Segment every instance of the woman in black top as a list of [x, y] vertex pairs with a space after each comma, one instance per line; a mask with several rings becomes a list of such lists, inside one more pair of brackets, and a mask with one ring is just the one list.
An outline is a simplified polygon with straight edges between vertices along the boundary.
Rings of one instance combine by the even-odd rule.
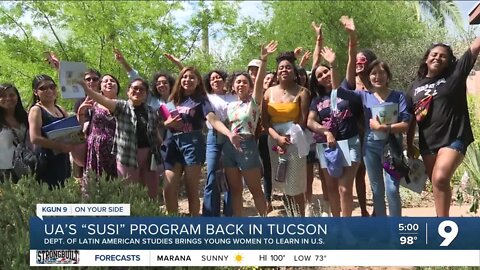
[[450, 45], [440, 43], [436, 43], [429, 47], [422, 60], [417, 73], [417, 77], [410, 87], [409, 94], [414, 104], [416, 119], [414, 119], [408, 134], [407, 140], [409, 157], [414, 156], [413, 140], [415, 132], [415, 121], [419, 124], [419, 148], [427, 170], [428, 175], [432, 182], [437, 216], [442, 217], [449, 216], [449, 211], [451, 200], [450, 180], [457, 168], [462, 162], [468, 146], [473, 140], [473, 134], [471, 128], [467, 104], [466, 85], [466, 80], [475, 62], [480, 50], [480, 38], [476, 38], [472, 43], [469, 48], [457, 62]]
[[34, 147], [39, 160], [36, 170], [36, 179], [40, 182], [48, 183], [50, 189], [64, 186], [65, 180], [71, 176], [71, 167], [69, 158], [69, 154], [73, 149], [73, 145], [59, 142], [48, 139], [42, 129], [44, 126], [67, 117], [67, 112], [61, 107], [56, 104], [57, 96], [58, 98], [57, 86], [53, 79], [47, 75], [37, 75], [33, 80], [32, 84], [33, 92], [33, 104], [28, 113], [29, 131], [30, 139]]

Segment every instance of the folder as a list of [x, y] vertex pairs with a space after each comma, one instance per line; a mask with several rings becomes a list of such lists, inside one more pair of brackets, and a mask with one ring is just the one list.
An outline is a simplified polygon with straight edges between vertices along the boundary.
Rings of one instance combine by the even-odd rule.
[[62, 98], [69, 99], [79, 99], [85, 97], [85, 93], [83, 87], [76, 82], [84, 80], [84, 74], [86, 70], [86, 66], [85, 63], [75, 62], [61, 61], [59, 69], [59, 78]]
[[85, 142], [85, 137], [79, 124], [76, 116], [72, 116], [54, 122], [43, 127], [42, 126], [42, 130], [46, 135], [46, 137], [52, 140], [59, 142], [73, 144], [79, 144]]

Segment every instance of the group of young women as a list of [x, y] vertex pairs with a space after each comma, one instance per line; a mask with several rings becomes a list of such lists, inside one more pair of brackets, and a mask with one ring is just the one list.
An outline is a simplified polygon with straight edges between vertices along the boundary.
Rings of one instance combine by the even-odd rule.
[[[259, 59], [249, 63], [247, 72], [236, 72], [229, 75], [219, 69], [208, 72], [203, 79], [195, 67], [185, 67], [173, 55], [165, 55], [181, 69], [176, 81], [170, 74], [163, 72], [155, 73], [150, 84], [139, 76], [119, 51], [115, 51], [115, 57], [129, 74], [130, 82], [127, 88], [127, 100], [118, 99], [121, 88], [117, 78], [109, 74], [101, 75], [93, 69], [86, 72], [82, 83], [87, 97], [76, 104], [75, 112], [86, 137], [86, 148], [49, 140], [42, 130], [43, 126], [68, 116], [67, 112], [57, 104], [57, 83], [48, 75], [37, 75], [32, 82], [33, 102], [27, 113], [23, 106], [18, 90], [11, 84], [0, 84], [0, 152], [0, 178], [19, 181], [12, 164], [14, 150], [20, 139], [30, 142], [39, 159], [35, 172], [36, 180], [47, 183], [51, 188], [61, 187], [71, 175], [70, 152], [74, 158], [74, 176], [80, 178], [83, 193], [88, 196], [88, 185], [94, 183], [100, 175], [146, 185], [150, 198], [157, 199], [161, 189], [168, 214], [177, 214], [180, 182], [184, 182], [191, 215], [220, 216], [222, 208], [224, 216], [242, 216], [244, 184], [249, 189], [259, 215], [264, 216], [272, 210], [272, 187], [278, 188], [285, 196], [284, 204], [293, 215], [310, 215], [312, 204], [313, 165], [322, 153], [316, 150], [315, 143], [326, 144], [327, 149], [336, 149], [338, 141], [347, 141], [351, 165], [344, 167], [339, 174], [329, 168], [319, 169], [324, 198], [333, 216], [351, 216], [353, 209], [353, 184], [355, 180], [362, 216], [367, 216], [364, 173], [366, 167], [373, 195], [374, 216], [387, 216], [385, 197], [386, 193], [389, 216], [401, 216], [399, 181], [384, 171], [382, 160], [386, 139], [376, 140], [374, 133], [396, 134], [401, 143], [403, 133], [407, 133], [407, 150], [409, 157], [414, 155], [413, 137], [418, 123], [419, 148], [433, 187], [437, 216], [448, 216], [451, 199], [450, 179], [462, 161], [468, 146], [473, 140], [466, 100], [466, 79], [480, 51], [480, 38], [476, 39], [458, 61], [449, 45], [438, 42], [429, 47], [422, 60], [415, 80], [406, 93], [389, 88], [392, 77], [388, 64], [380, 60], [369, 50], [356, 51], [358, 43], [353, 20], [345, 16], [340, 19], [349, 37], [346, 78], [341, 82], [337, 68], [335, 52], [323, 45], [322, 27], [312, 23], [316, 36], [316, 41], [310, 78], [304, 68], [297, 68], [295, 52], [282, 52], [277, 56], [275, 72], [266, 73], [267, 59], [276, 51], [277, 43], [273, 41], [262, 46]], [[398, 123], [384, 124], [372, 116], [372, 108], [385, 103], [398, 104]], [[199, 197], [200, 181], [205, 160], [207, 164], [202, 208]], [[301, 61], [303, 66], [310, 56], [308, 51]], [[208, 129], [206, 139], [203, 133], [205, 122]], [[160, 177], [164, 180], [160, 190]], [[320, 64], [322, 57], [327, 64]]]

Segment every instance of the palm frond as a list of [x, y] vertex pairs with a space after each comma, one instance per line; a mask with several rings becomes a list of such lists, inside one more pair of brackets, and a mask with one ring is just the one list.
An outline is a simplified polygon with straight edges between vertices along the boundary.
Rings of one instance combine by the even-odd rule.
[[459, 30], [463, 29], [463, 19], [459, 9], [455, 2], [451, 0], [444, 1], [434, 0], [429, 0], [427, 1], [414, 1], [418, 6], [418, 10], [421, 14], [422, 11], [432, 16], [434, 20], [438, 22], [439, 26], [444, 27], [448, 19], [450, 19], [458, 31]]

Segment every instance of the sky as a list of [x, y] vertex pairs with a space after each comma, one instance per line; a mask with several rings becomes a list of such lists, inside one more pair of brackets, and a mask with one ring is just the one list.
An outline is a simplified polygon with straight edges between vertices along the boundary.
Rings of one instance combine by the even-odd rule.
[[[255, 18], [265, 18], [263, 11], [261, 7], [261, 1], [244, 1], [240, 6], [239, 13], [240, 17], [244, 17], [251, 16]], [[474, 29], [476, 34], [480, 36], [480, 27], [476, 26], [472, 26], [468, 25], [469, 17], [469, 13], [475, 6], [479, 1], [454, 1], [459, 8], [461, 15], [464, 20], [464, 30]], [[221, 55], [224, 55], [231, 52], [232, 48], [228, 45], [232, 43], [227, 39], [221, 33], [215, 38], [210, 38], [210, 48], [215, 48], [215, 51]], [[176, 13], [175, 16], [175, 21], [180, 24], [186, 23], [189, 19], [195, 12], [195, 5], [190, 2], [185, 2], [184, 5], [185, 9]], [[447, 28], [451, 29], [451, 34], [456, 35], [452, 22], [447, 22]], [[223, 48], [224, 51], [219, 51], [219, 48]], [[221, 43], [222, 46], [216, 46]]]
[[474, 28], [476, 33], [478, 34], [479, 32], [480, 27], [476, 26], [470, 26], [468, 25], [469, 17], [469, 13], [476, 5], [479, 1], [454, 1], [457, 5], [459, 8], [463, 18], [464, 18], [464, 29], [469, 29], [467, 28], [472, 27]]

